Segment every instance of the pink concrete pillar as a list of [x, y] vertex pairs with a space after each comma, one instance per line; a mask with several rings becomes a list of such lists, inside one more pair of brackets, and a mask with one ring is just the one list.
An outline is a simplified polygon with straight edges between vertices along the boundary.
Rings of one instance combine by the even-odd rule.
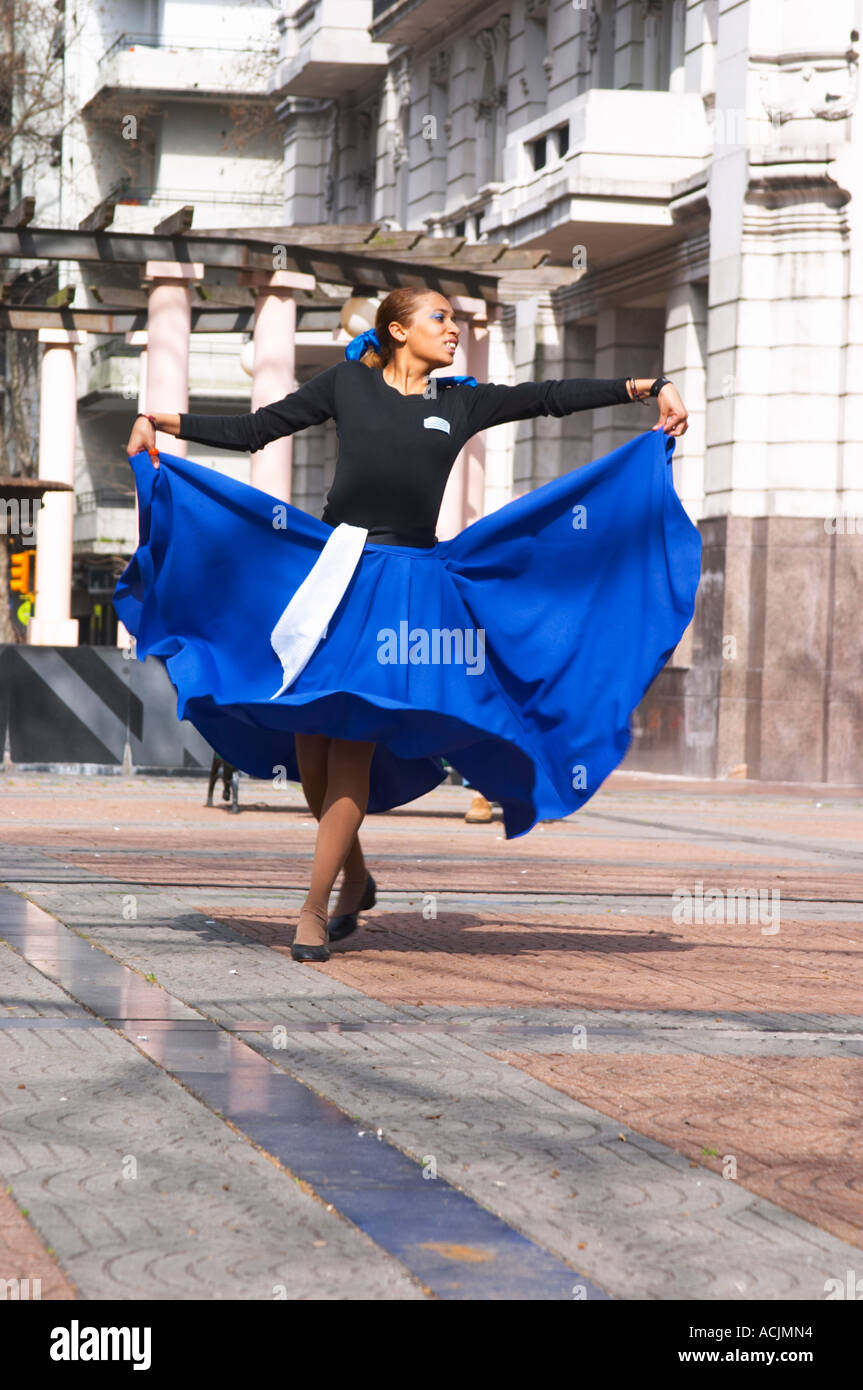
[[[471, 438], [455, 460], [445, 491], [436, 532], [440, 540], [450, 539], [483, 514], [485, 482], [485, 443], [482, 434]], [[449, 296], [459, 324], [459, 344], [451, 371], [441, 370], [441, 375], [457, 374], [474, 376], [479, 383], [487, 380], [488, 362], [488, 331], [487, 308], [485, 301], [461, 296]]]
[[[147, 413], [147, 330], [132, 330], [125, 334], [125, 342], [130, 345], [139, 346], [143, 348], [138, 359], [139, 365], [139, 372], [137, 396], [137, 412]], [[116, 642], [117, 648], [131, 650], [135, 640], [118, 617]], [[136, 514], [135, 535], [139, 534], [139, 514], [137, 492], [135, 492], [135, 508]]]
[[[79, 622], [70, 616], [71, 606], [74, 505], [74, 493], [45, 493], [38, 519], [37, 530], [35, 611], [27, 629], [28, 642], [35, 645], [77, 646]], [[38, 341], [44, 345], [40, 373], [39, 477], [74, 485], [77, 399], [76, 346], [86, 338], [86, 333], [60, 329], [40, 329]]]
[[[188, 387], [191, 322], [191, 284], [204, 278], [204, 267], [202, 263], [147, 261], [143, 278], [149, 285], [147, 330], [146, 413], [187, 413], [189, 400]], [[158, 431], [156, 437], [156, 448], [185, 458], [187, 449], [186, 442]]]
[[[463, 451], [465, 462], [465, 483], [463, 497], [463, 528], [484, 515], [485, 491], [486, 444], [484, 432], [469, 439]], [[467, 372], [481, 382], [488, 381], [489, 335], [487, 319], [476, 315], [468, 322], [467, 357]]]
[[[251, 407], [253, 411], [282, 399], [296, 389], [295, 362], [296, 313], [295, 295], [298, 290], [313, 289], [316, 283], [314, 276], [286, 271], [263, 272], [251, 271], [239, 273], [238, 285], [255, 289], [254, 358]], [[283, 501], [291, 501], [292, 436], [283, 436], [251, 455], [250, 481], [253, 486]]]

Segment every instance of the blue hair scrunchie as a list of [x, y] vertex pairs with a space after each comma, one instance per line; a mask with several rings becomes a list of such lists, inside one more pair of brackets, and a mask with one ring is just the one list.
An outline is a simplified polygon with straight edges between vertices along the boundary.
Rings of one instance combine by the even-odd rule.
[[[356, 336], [345, 346], [345, 357], [349, 360], [359, 360], [369, 347], [379, 350], [379, 342], [374, 328], [371, 328]], [[458, 375], [444, 378], [433, 378], [437, 384], [446, 387], [458, 384], [464, 384], [474, 387], [478, 384], [475, 377], [467, 375]]]
[[379, 351], [380, 345], [374, 328], [370, 328], [352, 339], [345, 348], [345, 357], [349, 360], [358, 360], [370, 346]]

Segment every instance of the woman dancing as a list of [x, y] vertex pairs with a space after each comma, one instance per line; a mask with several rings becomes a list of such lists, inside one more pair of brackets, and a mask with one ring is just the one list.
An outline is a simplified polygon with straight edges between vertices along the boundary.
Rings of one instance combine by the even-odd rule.
[[[629, 741], [628, 717], [691, 620], [700, 564], [700, 540], [673, 490], [670, 440], [687, 430], [687, 411], [667, 377], [526, 382], [511, 387], [429, 375], [452, 362], [460, 332], [449, 300], [434, 292], [400, 288], [381, 302], [373, 329], [354, 338], [340, 361], [275, 404], [236, 417], [162, 413], [136, 417], [127, 446], [138, 486], [142, 542], [118, 584], [114, 606], [136, 639], [139, 660], [152, 653], [164, 661], [179, 694], [178, 716], [189, 719], [225, 759], [255, 776], [298, 775], [318, 826], [310, 884], [291, 951], [297, 961], [326, 961], [329, 942], [349, 936], [376, 896], [357, 833], [365, 815], [411, 801], [444, 779], [442, 757], [503, 808], [507, 839], [579, 808], [624, 755]], [[651, 432], [480, 519], [451, 541], [437, 542], [435, 527], [451, 466], [471, 435], [496, 424], [645, 400], [658, 397], [659, 419]], [[336, 419], [340, 453], [321, 522], [244, 484], [155, 450], [155, 430], [195, 442], [255, 453], [273, 440], [330, 418]], [[259, 564], [252, 584], [231, 558], [252, 546]], [[341, 870], [344, 880], [330, 921], [330, 893]], [[282, 687], [272, 694], [280, 660]]]

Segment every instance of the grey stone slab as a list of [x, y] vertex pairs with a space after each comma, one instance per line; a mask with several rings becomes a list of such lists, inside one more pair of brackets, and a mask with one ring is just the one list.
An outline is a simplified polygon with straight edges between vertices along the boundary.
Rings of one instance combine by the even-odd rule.
[[419, 1299], [425, 1296], [419, 1284], [366, 1236], [297, 1185], [290, 1174], [272, 1162], [110, 1028], [45, 1030], [36, 1027], [0, 1031], [0, 1171], [43, 1241], [55, 1250], [60, 1264], [83, 1298], [96, 1299]]
[[[302, 1080], [419, 1161], [432, 1155], [442, 1176], [536, 1242], [572, 1262], [616, 1298], [815, 1300], [823, 1296], [824, 1281], [854, 1267], [856, 1249], [707, 1169], [691, 1169], [688, 1160], [663, 1145], [628, 1130], [620, 1141], [620, 1124], [486, 1054], [501, 1044], [478, 1031], [412, 1035], [366, 1029], [356, 1034], [304, 1029], [303, 1024], [350, 1018], [371, 1023], [435, 1017], [428, 1009], [387, 1008], [327, 976], [295, 966], [289, 958], [225, 929], [202, 949], [201, 918], [188, 911], [200, 888], [142, 895], [137, 922], [110, 923], [105, 891], [95, 883], [84, 907], [73, 892], [65, 896], [61, 916], [139, 967], [155, 969], [160, 983], [180, 1000], [227, 1028], [255, 1020], [285, 1027], [284, 1047], [274, 1049], [271, 1037], [250, 1031], [243, 1038], [276, 1065]], [[763, 1045], [758, 1029], [770, 1023], [771, 1015], [732, 1020], [729, 1034], [676, 1014], [683, 1041], [696, 1048], [699, 1025], [708, 1048], [751, 1033], [753, 1048]], [[150, 915], [158, 932], [157, 944], [148, 937]], [[616, 1021], [606, 1015], [594, 1025], [612, 1027]], [[234, 902], [247, 901], [239, 889]]]

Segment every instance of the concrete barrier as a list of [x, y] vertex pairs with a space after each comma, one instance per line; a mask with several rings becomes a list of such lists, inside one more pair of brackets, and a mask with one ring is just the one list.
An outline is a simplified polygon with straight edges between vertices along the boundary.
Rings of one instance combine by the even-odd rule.
[[0, 644], [0, 745], [4, 750], [6, 764], [53, 768], [70, 766], [93, 771], [125, 771], [208, 772], [213, 752], [205, 740], [188, 722], [176, 719], [176, 694], [162, 664], [151, 658], [142, 663], [116, 648], [39, 646]]

